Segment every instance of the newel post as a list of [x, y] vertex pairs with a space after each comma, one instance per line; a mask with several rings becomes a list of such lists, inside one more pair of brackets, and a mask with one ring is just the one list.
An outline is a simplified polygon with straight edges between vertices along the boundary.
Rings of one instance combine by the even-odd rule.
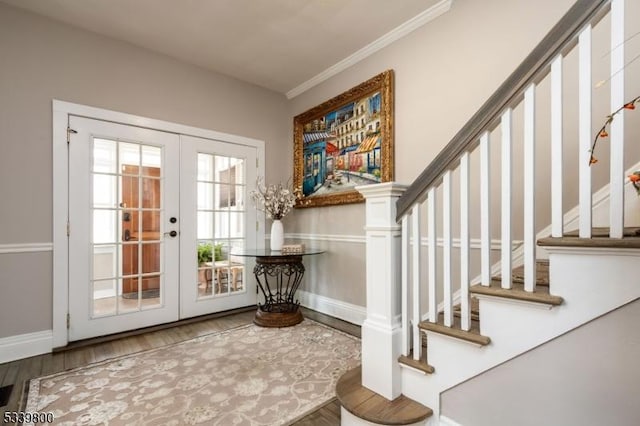
[[362, 385], [390, 400], [401, 395], [401, 371], [397, 360], [401, 352], [401, 227], [396, 221], [396, 202], [408, 187], [392, 182], [355, 187], [366, 199], [366, 319], [362, 326]]

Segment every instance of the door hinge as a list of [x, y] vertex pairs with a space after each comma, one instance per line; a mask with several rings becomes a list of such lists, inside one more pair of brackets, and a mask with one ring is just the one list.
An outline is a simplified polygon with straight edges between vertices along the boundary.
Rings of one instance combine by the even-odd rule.
[[71, 328], [70, 327], [70, 313], [67, 313], [66, 324], [67, 329]]
[[260, 230], [259, 229], [259, 221], [256, 221], [256, 231]]
[[260, 167], [259, 166], [259, 160], [260, 159], [256, 158], [256, 168]]
[[70, 135], [73, 134], [77, 134], [77, 131], [69, 127], [67, 127], [67, 142], [69, 145], [70, 141]]
[[70, 236], [70, 222], [67, 222], [66, 228], [66, 232], [67, 236]]

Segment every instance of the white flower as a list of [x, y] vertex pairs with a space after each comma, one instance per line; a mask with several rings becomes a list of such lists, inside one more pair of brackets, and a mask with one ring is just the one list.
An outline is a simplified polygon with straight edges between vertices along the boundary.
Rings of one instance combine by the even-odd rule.
[[290, 189], [286, 186], [280, 183], [276, 185], [269, 185], [267, 188], [262, 182], [262, 177], [257, 180], [257, 190], [251, 191], [250, 195], [255, 204], [257, 209], [266, 213], [269, 219], [275, 220], [279, 220], [286, 216], [296, 204], [296, 201], [302, 198], [302, 194], [300, 189]]

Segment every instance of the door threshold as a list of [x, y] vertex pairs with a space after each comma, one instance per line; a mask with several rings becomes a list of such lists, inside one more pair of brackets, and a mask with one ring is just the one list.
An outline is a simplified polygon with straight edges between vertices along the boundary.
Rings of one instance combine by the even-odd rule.
[[127, 331], [70, 342], [65, 346], [53, 348], [52, 353], [58, 353], [80, 348], [96, 344], [108, 342], [120, 339], [162, 330], [183, 325], [186, 325], [208, 320], [245, 312], [256, 310], [256, 304], [248, 306], [199, 316], [183, 319], [176, 321]]

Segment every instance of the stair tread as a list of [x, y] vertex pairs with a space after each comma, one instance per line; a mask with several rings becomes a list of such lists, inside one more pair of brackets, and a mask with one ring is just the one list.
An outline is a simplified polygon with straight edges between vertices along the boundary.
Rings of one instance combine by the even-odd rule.
[[460, 319], [454, 316], [452, 327], [445, 326], [442, 312], [439, 316], [437, 324], [427, 321], [423, 321], [418, 325], [421, 329], [435, 332], [484, 346], [490, 343], [490, 338], [480, 334], [479, 321], [471, 320], [471, 327], [469, 331], [462, 330], [461, 327]]
[[556, 306], [563, 303], [563, 297], [552, 295], [549, 292], [549, 287], [544, 286], [536, 287], [535, 292], [528, 292], [524, 290], [524, 284], [520, 283], [513, 283], [511, 289], [502, 289], [500, 281], [493, 280], [489, 286], [475, 285], [470, 287], [470, 293], [509, 298], [512, 299], [540, 303]]
[[627, 237], [620, 239], [600, 237], [594, 238], [562, 237], [549, 237], [538, 240], [538, 246], [555, 247], [576, 247], [599, 248], [640, 248], [640, 237]]
[[601, 248], [640, 248], [640, 227], [625, 227], [623, 231], [623, 238], [610, 238], [610, 228], [600, 227], [594, 227], [591, 232], [592, 238], [579, 238], [579, 230], [574, 230], [565, 232], [563, 237], [549, 237], [540, 239], [537, 243], [539, 246], [560, 247], [578, 247]]
[[433, 366], [429, 365], [426, 361], [422, 359], [418, 360], [413, 360], [413, 352], [411, 350], [407, 356], [402, 355], [397, 359], [400, 363], [421, 371], [427, 374], [432, 374], [435, 370]]
[[347, 411], [360, 418], [376, 424], [385, 424], [402, 425], [422, 422], [433, 414], [432, 409], [403, 395], [391, 401], [363, 386], [361, 365], [347, 372], [341, 376], [336, 385], [336, 395], [340, 403]]
[[[592, 238], [609, 238], [610, 232], [610, 228], [606, 227], [592, 227]], [[640, 227], [625, 227], [623, 230], [623, 237], [640, 237]], [[579, 230], [572, 230], [564, 232], [564, 237], [579, 237]]]

